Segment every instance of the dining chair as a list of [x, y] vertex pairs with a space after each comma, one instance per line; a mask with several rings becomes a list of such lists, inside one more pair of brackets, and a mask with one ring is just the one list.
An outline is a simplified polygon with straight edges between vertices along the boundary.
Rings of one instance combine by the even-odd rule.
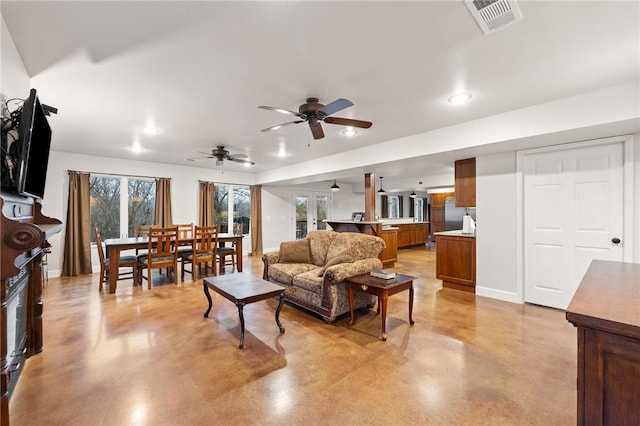
[[[179, 242], [178, 251], [178, 258], [182, 263], [182, 260], [188, 258], [193, 252], [191, 241], [194, 235], [194, 227], [193, 223], [187, 223], [183, 224], [175, 224], [171, 226], [178, 226], [178, 238]], [[183, 243], [185, 240], [189, 240], [188, 244]]]
[[[140, 224], [136, 224], [135, 229], [135, 238], [142, 237], [148, 237], [149, 233], [149, 229], [156, 225]], [[139, 261], [147, 256], [147, 249], [136, 249], [136, 255]]]
[[[147, 257], [142, 259], [139, 263], [139, 274], [142, 279], [147, 279], [148, 283], [148, 288], [151, 289], [152, 270], [155, 269], [167, 268], [167, 276], [173, 273], [176, 286], [178, 282], [177, 278], [178, 256], [177, 246], [178, 242], [178, 229], [176, 225], [171, 227], [151, 227], [149, 231], [148, 252]], [[144, 277], [143, 270], [147, 268], [147, 277]]]
[[[237, 246], [235, 242], [230, 246], [221, 246], [219, 243], [216, 253], [218, 259], [219, 265], [219, 272], [223, 274], [226, 265], [231, 265], [235, 271], [237, 267], [237, 256], [243, 254], [237, 252]], [[243, 223], [233, 223], [233, 236], [243, 236]], [[229, 258], [227, 261], [227, 256]]]
[[[213, 270], [213, 275], [217, 275], [216, 268], [216, 257], [215, 253], [218, 243], [218, 230], [217, 226], [196, 226], [193, 237], [192, 252], [189, 256], [181, 257], [182, 268], [181, 275], [183, 281], [185, 271], [190, 273], [195, 280], [196, 277], [195, 268], [198, 267], [198, 273], [202, 273], [202, 264], [204, 264], [205, 274], [208, 267]], [[191, 263], [191, 270], [185, 270], [185, 264]]]
[[[98, 227], [95, 227], [94, 230], [96, 246], [100, 263], [100, 280], [99, 291], [102, 291], [103, 285], [104, 283], [108, 283], [109, 279], [109, 273], [110, 259], [106, 258], [100, 234]], [[118, 280], [127, 279], [132, 278], [134, 286], [138, 285], [138, 261], [135, 255], [127, 255], [125, 256], [120, 256], [118, 264], [119, 268], [132, 268], [131, 272], [127, 271], [118, 274]]]

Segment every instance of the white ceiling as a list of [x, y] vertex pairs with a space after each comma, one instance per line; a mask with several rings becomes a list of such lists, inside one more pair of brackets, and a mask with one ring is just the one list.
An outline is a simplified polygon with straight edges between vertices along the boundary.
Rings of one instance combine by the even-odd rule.
[[[354, 1], [219, 2], [163, 1], [114, 2], [2, 1], [1, 9], [4, 20], [42, 101], [60, 109], [50, 120], [54, 133], [53, 150], [215, 168], [214, 160], [187, 162], [221, 143], [233, 154], [241, 152], [257, 163], [250, 171], [260, 172], [392, 140], [557, 99], [637, 80], [640, 74], [640, 3], [636, 1], [519, 1], [524, 20], [485, 36], [462, 1]], [[296, 117], [256, 108], [262, 104], [294, 110], [312, 95], [325, 104], [343, 96], [355, 105], [334, 115], [372, 121], [374, 126], [349, 139], [341, 134], [343, 126], [324, 124], [325, 139], [314, 141], [305, 123], [266, 133], [259, 130]], [[451, 169], [454, 154], [429, 158], [431, 174]], [[424, 163], [380, 166], [379, 174], [392, 166], [406, 177], [426, 168]], [[458, 91], [472, 92], [473, 100], [462, 106], [449, 104], [446, 98]], [[146, 135], [142, 130], [148, 122], [158, 127], [158, 134]], [[145, 151], [136, 155], [129, 150], [137, 140]], [[224, 168], [246, 171], [242, 165], [225, 162]], [[283, 159], [275, 156], [282, 147], [289, 155]], [[348, 181], [348, 170], [340, 175]]]

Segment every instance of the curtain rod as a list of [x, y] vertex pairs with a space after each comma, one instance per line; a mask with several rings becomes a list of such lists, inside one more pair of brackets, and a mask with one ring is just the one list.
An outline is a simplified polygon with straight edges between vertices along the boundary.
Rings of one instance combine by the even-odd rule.
[[167, 179], [171, 180], [173, 178], [167, 178], [155, 176], [144, 176], [142, 175], [124, 174], [107, 173], [103, 172], [92, 172], [77, 170], [67, 170], [67, 172], [75, 172], [89, 174], [94, 174], [110, 176], [123, 177], [133, 177], [137, 178], [156, 179]]

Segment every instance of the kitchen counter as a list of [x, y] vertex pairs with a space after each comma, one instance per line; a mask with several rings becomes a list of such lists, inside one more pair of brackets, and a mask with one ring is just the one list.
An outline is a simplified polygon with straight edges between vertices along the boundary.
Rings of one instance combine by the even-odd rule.
[[442, 280], [443, 287], [475, 293], [476, 279], [476, 239], [474, 234], [463, 234], [461, 230], [435, 232], [436, 242], [436, 278]]
[[435, 236], [454, 236], [461, 237], [474, 238], [476, 237], [475, 233], [463, 233], [462, 230], [451, 230], [449, 231], [443, 231], [434, 233]]

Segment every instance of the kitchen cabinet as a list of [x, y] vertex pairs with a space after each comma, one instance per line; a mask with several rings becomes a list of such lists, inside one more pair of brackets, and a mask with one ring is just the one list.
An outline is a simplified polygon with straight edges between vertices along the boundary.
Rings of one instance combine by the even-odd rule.
[[398, 248], [428, 243], [429, 227], [429, 223], [425, 222], [418, 222], [416, 223], [410, 223], [396, 224], [393, 226], [398, 228], [397, 245]]
[[580, 284], [566, 312], [566, 319], [577, 327], [577, 354], [578, 358], [577, 379], [577, 425], [640, 425], [640, 419], [640, 318], [640, 264], [594, 260], [589, 267]]
[[436, 234], [436, 278], [442, 280], [444, 287], [475, 293], [476, 277], [476, 241], [475, 236], [471, 235], [463, 234], [459, 231], [448, 231]]
[[383, 263], [383, 268], [392, 268], [397, 260], [398, 229], [394, 227], [392, 228], [383, 228], [381, 236], [385, 242], [386, 246], [382, 253], [379, 256]]
[[[453, 198], [454, 194], [450, 192], [446, 193], [434, 193], [430, 194], [430, 226], [431, 234], [434, 235], [435, 233], [445, 231], [445, 200], [448, 198]], [[435, 241], [435, 236], [431, 239]]]
[[476, 207], [476, 158], [470, 158], [468, 159], [455, 161], [455, 207]]

